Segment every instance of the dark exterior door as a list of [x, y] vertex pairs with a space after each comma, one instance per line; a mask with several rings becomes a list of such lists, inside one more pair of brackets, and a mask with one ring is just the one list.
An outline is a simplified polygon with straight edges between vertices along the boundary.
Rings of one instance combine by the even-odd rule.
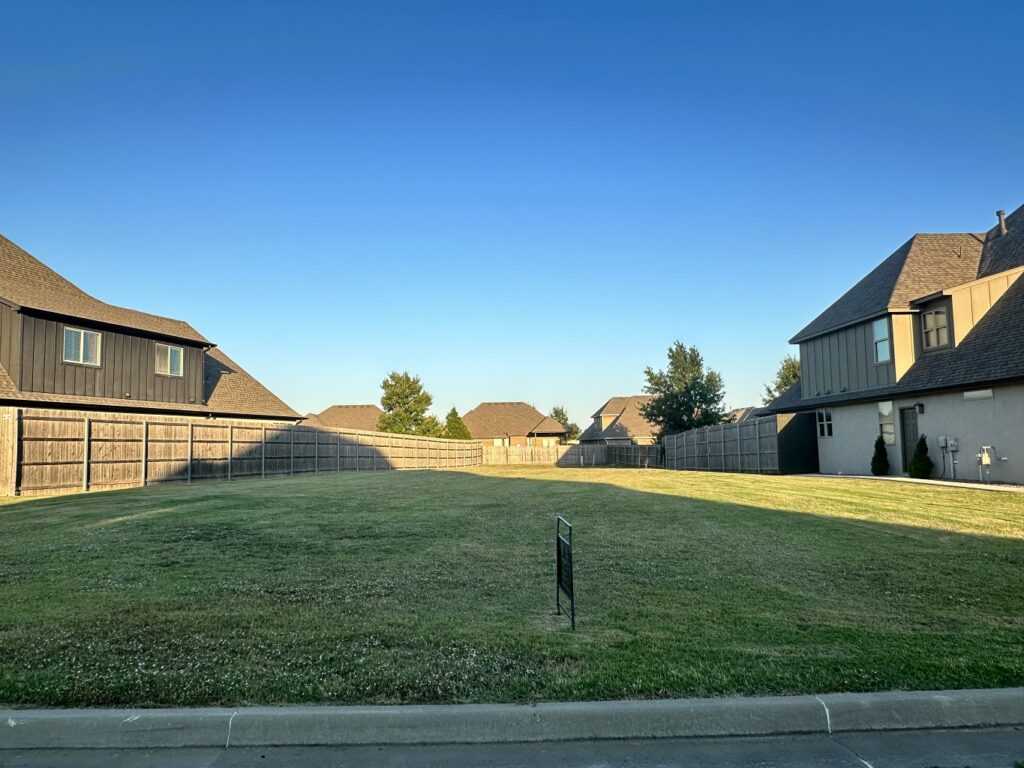
[[900, 421], [902, 440], [902, 458], [903, 472], [908, 472], [910, 460], [916, 447], [919, 437], [918, 431], [917, 412], [915, 407], [906, 408], [900, 409]]

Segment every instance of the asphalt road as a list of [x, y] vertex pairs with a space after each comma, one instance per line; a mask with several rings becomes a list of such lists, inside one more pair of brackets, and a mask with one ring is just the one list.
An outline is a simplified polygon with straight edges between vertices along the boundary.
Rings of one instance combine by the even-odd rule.
[[289, 747], [267, 748], [119, 750], [0, 750], [0, 765], [4, 768], [127, 768], [134, 765], [149, 768], [511, 768], [656, 768], [703, 766], [725, 768], [1016, 768], [1017, 761], [1024, 761], [1024, 726], [1014, 728], [847, 733], [832, 737], [817, 735], [739, 738], [527, 743], [523, 744], [365, 747]]

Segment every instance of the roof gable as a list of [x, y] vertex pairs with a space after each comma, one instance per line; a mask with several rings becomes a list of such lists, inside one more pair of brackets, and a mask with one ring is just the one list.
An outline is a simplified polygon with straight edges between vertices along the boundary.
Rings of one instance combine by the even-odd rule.
[[914, 299], [976, 278], [985, 235], [974, 233], [960, 234], [917, 234], [905, 243], [791, 339], [789, 343], [797, 343], [882, 314], [895, 309], [907, 309]]
[[[605, 439], [617, 439], [651, 437], [657, 432], [657, 427], [642, 416], [640, 409], [653, 398], [649, 395], [634, 395], [636, 396], [613, 397], [592, 416], [595, 420], [580, 436], [581, 441]], [[610, 416], [614, 417], [610, 424], [602, 430], [599, 418]]]
[[532, 406], [524, 402], [488, 402], [482, 403], [462, 416], [463, 421], [474, 439], [502, 437], [507, 435], [554, 434], [563, 435], [567, 432], [563, 426], [549, 417], [545, 416]]
[[316, 415], [319, 422], [326, 427], [356, 429], [366, 431], [377, 431], [378, 420], [384, 411], [375, 404], [335, 404]]
[[0, 234], [0, 296], [21, 307], [145, 332], [206, 345], [211, 343], [186, 322], [108, 304], [90, 296], [5, 237]]

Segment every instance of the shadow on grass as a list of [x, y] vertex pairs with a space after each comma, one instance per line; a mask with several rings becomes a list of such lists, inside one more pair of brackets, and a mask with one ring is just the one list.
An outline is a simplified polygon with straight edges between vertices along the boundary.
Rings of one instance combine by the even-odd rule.
[[[913, 488], [864, 489], [799, 479], [619, 470], [493, 469], [475, 471], [367, 473], [172, 486], [25, 501], [0, 509], [0, 701], [22, 705], [183, 705], [300, 702], [360, 703], [560, 700], [1021, 685], [1024, 680], [1024, 547], [1019, 538], [1019, 501], [985, 498], [987, 511], [965, 510], [959, 494]], [[553, 516], [565, 514], [576, 526], [578, 632], [553, 613]]]

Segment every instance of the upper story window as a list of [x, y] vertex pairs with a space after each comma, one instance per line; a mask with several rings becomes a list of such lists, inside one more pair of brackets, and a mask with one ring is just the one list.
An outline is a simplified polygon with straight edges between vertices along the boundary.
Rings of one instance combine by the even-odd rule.
[[156, 345], [156, 373], [164, 375], [181, 377], [183, 374], [183, 349], [179, 347], [158, 343]]
[[94, 366], [99, 366], [101, 362], [101, 345], [102, 337], [100, 332], [64, 327], [63, 362]]
[[872, 326], [874, 342], [875, 360], [876, 363], [887, 363], [891, 361], [891, 345], [888, 318], [882, 318], [873, 322]]
[[818, 436], [821, 438], [829, 438], [833, 437], [833, 430], [832, 413], [830, 409], [817, 410], [817, 422]]
[[923, 344], [925, 350], [947, 347], [949, 342], [948, 331], [948, 319], [946, 307], [943, 307], [921, 313]]

